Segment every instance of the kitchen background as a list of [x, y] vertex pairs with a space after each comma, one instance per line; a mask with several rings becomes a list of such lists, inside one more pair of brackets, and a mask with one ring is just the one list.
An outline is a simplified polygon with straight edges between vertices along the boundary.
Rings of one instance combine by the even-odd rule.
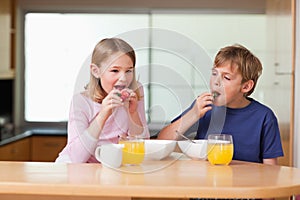
[[[33, 160], [41, 159], [43, 151], [54, 151], [50, 161], [65, 142], [65, 129], [71, 95], [74, 91], [75, 82], [86, 80], [87, 72], [84, 68], [88, 62], [90, 52], [99, 39], [118, 35], [126, 38], [128, 32], [135, 30], [144, 45], [151, 48], [144, 48], [136, 52], [138, 60], [137, 66], [138, 75], [146, 90], [146, 107], [149, 126], [153, 135], [192, 102], [199, 93], [208, 90], [207, 83], [211, 61], [221, 47], [236, 43], [243, 44], [262, 60], [264, 69], [253, 97], [271, 107], [278, 117], [285, 154], [280, 163], [284, 165], [293, 165], [292, 142], [293, 135], [291, 117], [293, 106], [292, 102], [293, 92], [293, 7], [292, 0], [260, 0], [246, 1], [231, 0], [227, 1], [213, 0], [198, 1], [194, 0], [184, 1], [137, 1], [133, 0], [121, 1], [73, 1], [69, 0], [62, 2], [58, 1], [10, 0], [0, 0], [0, 83], [2, 94], [0, 115], [8, 119], [6, 124], [1, 126], [1, 132], [6, 132], [14, 125], [13, 135], [24, 133], [31, 136], [16, 140], [9, 140], [11, 136], [3, 136], [0, 151], [0, 159], [7, 152], [16, 152], [16, 142], [27, 140], [24, 149], [29, 149], [24, 159]], [[198, 56], [191, 48], [194, 44], [202, 54], [208, 72], [195, 70]], [[164, 34], [187, 41], [186, 45], [161, 41], [159, 37], [155, 37], [159, 30], [163, 30], [160, 36]], [[154, 48], [158, 42], [165, 42], [164, 51]], [[45, 142], [43, 147], [37, 147], [41, 140]], [[189, 56], [180, 58], [180, 54]], [[14, 148], [7, 147], [14, 143]], [[1, 151], [4, 147], [7, 151]], [[133, 40], [131, 44], [136, 45]]]

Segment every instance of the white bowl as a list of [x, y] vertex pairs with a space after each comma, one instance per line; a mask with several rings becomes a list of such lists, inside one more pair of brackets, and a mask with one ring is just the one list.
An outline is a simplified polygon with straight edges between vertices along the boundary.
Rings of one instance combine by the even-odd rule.
[[161, 140], [153, 139], [151, 140], [145, 140], [145, 160], [160, 160], [165, 158], [169, 156], [174, 150], [176, 145], [176, 141], [174, 140]]
[[187, 156], [193, 159], [206, 159], [207, 157], [207, 140], [192, 140], [197, 143], [193, 143], [187, 140], [182, 140], [184, 141], [178, 141], [178, 145], [181, 151]]

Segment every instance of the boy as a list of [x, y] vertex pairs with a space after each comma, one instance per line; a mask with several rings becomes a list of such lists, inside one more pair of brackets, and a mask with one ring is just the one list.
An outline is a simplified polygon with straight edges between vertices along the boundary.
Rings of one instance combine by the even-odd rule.
[[277, 158], [283, 155], [277, 119], [271, 109], [264, 105], [249, 97], [253, 92], [259, 77], [262, 71], [262, 65], [258, 58], [253, 55], [249, 50], [240, 45], [232, 45], [220, 49], [215, 58], [210, 81], [210, 86], [211, 92], [206, 92], [197, 97], [193, 104], [170, 124], [161, 130], [157, 139], [177, 139], [180, 137], [176, 132], [184, 133], [192, 126], [198, 122], [198, 129], [195, 139], [200, 139], [207, 138], [207, 135], [213, 133], [226, 134], [232, 134], [234, 145], [234, 154], [233, 159], [254, 162], [277, 165]]

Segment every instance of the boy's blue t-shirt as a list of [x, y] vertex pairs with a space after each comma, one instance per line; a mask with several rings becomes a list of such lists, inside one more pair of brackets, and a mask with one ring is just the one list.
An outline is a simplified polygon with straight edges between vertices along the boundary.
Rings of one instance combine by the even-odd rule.
[[[250, 98], [247, 98], [252, 102], [246, 107], [237, 109], [233, 109], [224, 107], [218, 107], [214, 106], [212, 110], [208, 111], [203, 117], [199, 119], [197, 134], [195, 139], [206, 139], [209, 133], [210, 134], [216, 133], [231, 134], [233, 138], [234, 148], [234, 154], [233, 159], [254, 162], [262, 163], [263, 159], [274, 158], [283, 156], [283, 153], [277, 119], [272, 110], [266, 106]], [[194, 103], [177, 118], [172, 121], [174, 121], [191, 109]]]

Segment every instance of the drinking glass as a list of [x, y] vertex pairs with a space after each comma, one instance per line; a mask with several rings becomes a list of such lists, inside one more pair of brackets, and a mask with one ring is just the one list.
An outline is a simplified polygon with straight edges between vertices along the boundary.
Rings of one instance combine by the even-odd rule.
[[144, 139], [136, 136], [123, 136], [119, 138], [119, 144], [123, 144], [124, 145], [123, 149], [122, 162], [123, 165], [138, 165], [142, 163], [144, 159], [145, 150]]
[[208, 161], [213, 165], [228, 165], [232, 160], [234, 149], [233, 140], [231, 135], [227, 134], [211, 134], [208, 136], [207, 155]]

